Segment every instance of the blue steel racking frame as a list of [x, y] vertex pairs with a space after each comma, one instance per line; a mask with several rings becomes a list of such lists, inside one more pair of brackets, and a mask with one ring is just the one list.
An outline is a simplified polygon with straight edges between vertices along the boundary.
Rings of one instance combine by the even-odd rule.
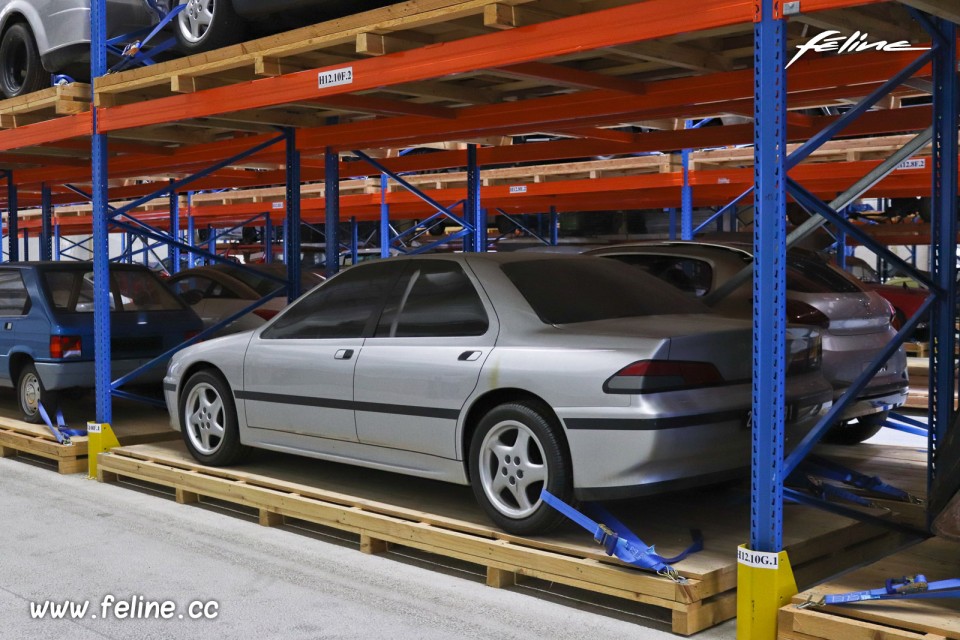
[[[953, 212], [957, 194], [957, 153], [958, 85], [956, 71], [956, 26], [943, 20], [913, 13], [934, 39], [932, 52], [922, 56], [831, 125], [787, 158], [785, 148], [787, 115], [785, 53], [785, 22], [781, 0], [755, 0], [754, 137], [755, 158], [754, 295], [753, 483], [751, 501], [751, 546], [754, 550], [777, 551], [782, 548], [783, 479], [829, 425], [827, 419], [784, 461], [783, 416], [785, 360], [784, 265], [786, 250], [801, 235], [828, 218], [836, 227], [868, 244], [930, 286], [931, 295], [926, 304], [932, 315], [930, 450], [932, 479], [936, 474], [940, 444], [955, 415], [951, 394], [956, 387], [952, 364], [954, 351], [956, 222]], [[876, 100], [932, 59], [934, 67], [934, 95], [933, 258], [931, 283], [889, 252], [878, 247], [836, 212], [895, 166], [893, 159], [829, 204], [825, 204], [787, 176], [788, 170], [871, 106]], [[98, 421], [111, 421], [107, 230], [112, 217], [107, 204], [107, 137], [97, 129], [97, 112], [94, 108], [93, 171], [97, 415]], [[479, 173], [474, 146], [468, 150], [468, 194], [462, 218], [422, 195], [439, 212], [430, 219], [447, 215], [462, 224], [465, 250], [483, 251], [485, 222], [479, 199]], [[290, 276], [299, 271], [299, 156], [293, 131], [283, 134], [287, 144], [287, 235], [285, 241]], [[332, 274], [337, 269], [339, 210], [337, 152], [326, 149], [326, 216], [327, 268]], [[92, 38], [91, 71], [94, 78], [105, 74], [105, 0], [92, 0]], [[785, 229], [786, 192], [816, 214], [814, 222], [788, 238]], [[15, 191], [12, 175], [8, 172], [10, 212], [10, 258], [17, 256]], [[381, 209], [381, 252], [388, 256], [391, 239], [388, 207], [384, 199]], [[894, 342], [853, 385], [853, 394], [898, 346]], [[357, 154], [382, 172], [382, 192], [386, 193], [387, 175], [403, 185], [402, 178], [362, 154]], [[158, 231], [128, 223], [117, 224], [159, 238]], [[687, 214], [682, 222], [684, 236], [696, 233]], [[551, 215], [550, 241], [556, 242], [556, 212]], [[745, 194], [712, 216], [718, 218], [733, 207]], [[690, 211], [688, 190], [684, 190], [684, 215]], [[902, 340], [911, 326], [909, 321], [897, 337]], [[831, 410], [834, 417], [843, 407], [842, 401]], [[175, 242], [181, 249], [196, 252], [191, 246]], [[912, 152], [906, 148], [896, 159]]]

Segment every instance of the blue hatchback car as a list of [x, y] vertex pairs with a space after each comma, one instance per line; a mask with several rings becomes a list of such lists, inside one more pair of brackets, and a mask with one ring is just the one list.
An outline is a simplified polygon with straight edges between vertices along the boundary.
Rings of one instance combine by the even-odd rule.
[[[93, 265], [89, 262], [35, 262], [0, 264], [0, 385], [14, 387], [25, 421], [40, 422], [39, 403], [54, 405], [56, 391], [73, 388], [91, 388], [94, 383]], [[114, 379], [130, 372], [196, 334], [202, 329], [202, 321], [186, 304], [169, 291], [150, 270], [143, 266], [111, 264], [111, 331], [112, 371]], [[164, 362], [136, 379], [137, 383], [161, 381], [166, 367]]]

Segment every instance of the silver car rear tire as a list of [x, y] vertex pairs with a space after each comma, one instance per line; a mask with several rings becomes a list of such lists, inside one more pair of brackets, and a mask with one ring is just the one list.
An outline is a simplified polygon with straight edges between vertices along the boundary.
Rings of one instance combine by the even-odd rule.
[[240, 443], [237, 414], [233, 397], [228, 384], [219, 374], [211, 370], [203, 370], [192, 375], [182, 388], [179, 399], [179, 415], [182, 435], [187, 448], [193, 457], [201, 463], [216, 466], [225, 466], [241, 462], [248, 455], [248, 448]]
[[563, 521], [563, 516], [539, 498], [543, 488], [568, 503], [572, 501], [572, 472], [566, 445], [558, 430], [548, 417], [549, 411], [534, 403], [518, 402], [501, 405], [488, 412], [481, 420], [472, 437], [469, 458], [471, 484], [477, 500], [491, 519], [506, 532], [521, 535], [542, 534], [554, 528]]
[[889, 411], [882, 412], [859, 417], [833, 426], [822, 438], [824, 443], [846, 445], [855, 445], [870, 439], [880, 431], [889, 416]]

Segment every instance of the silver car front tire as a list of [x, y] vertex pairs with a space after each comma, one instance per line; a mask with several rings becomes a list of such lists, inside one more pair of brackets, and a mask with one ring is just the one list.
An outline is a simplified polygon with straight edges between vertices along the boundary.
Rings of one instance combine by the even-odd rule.
[[233, 396], [226, 382], [216, 373], [210, 370], [203, 370], [192, 375], [183, 387], [180, 394], [179, 407], [180, 425], [184, 441], [192, 456], [201, 463], [216, 466], [236, 464], [246, 457], [248, 448], [240, 443], [237, 415]]
[[572, 476], [566, 445], [549, 419], [547, 410], [532, 403], [519, 402], [501, 405], [488, 412], [481, 420], [472, 438], [469, 459], [471, 483], [477, 500], [494, 522], [508, 532], [520, 535], [540, 534], [555, 528], [563, 519], [562, 515], [541, 500], [540, 493], [544, 488], [566, 502], [572, 501]]
[[215, 49], [245, 40], [245, 24], [234, 10], [231, 0], [180, 0], [178, 4], [188, 5], [177, 15], [175, 32], [180, 46], [187, 54]]

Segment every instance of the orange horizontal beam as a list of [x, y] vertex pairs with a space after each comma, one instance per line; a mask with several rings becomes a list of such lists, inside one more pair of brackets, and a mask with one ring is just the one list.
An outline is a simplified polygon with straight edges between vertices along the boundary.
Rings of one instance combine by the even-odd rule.
[[[101, 109], [99, 125], [102, 132], [170, 122], [172, 113], [183, 119], [212, 116], [238, 110], [253, 109], [423, 80], [488, 68], [504, 66], [693, 31], [751, 22], [754, 14], [754, 0], [649, 0], [641, 2], [455, 41], [437, 44], [344, 64], [251, 81], [230, 86]], [[317, 73], [337, 71], [347, 66], [352, 67], [353, 83], [319, 89]]]
[[[92, 115], [90, 111], [15, 128], [0, 131], [0, 151], [8, 151], [62, 141], [77, 137], [88, 137], [92, 135]], [[86, 148], [90, 149], [89, 142]]]

